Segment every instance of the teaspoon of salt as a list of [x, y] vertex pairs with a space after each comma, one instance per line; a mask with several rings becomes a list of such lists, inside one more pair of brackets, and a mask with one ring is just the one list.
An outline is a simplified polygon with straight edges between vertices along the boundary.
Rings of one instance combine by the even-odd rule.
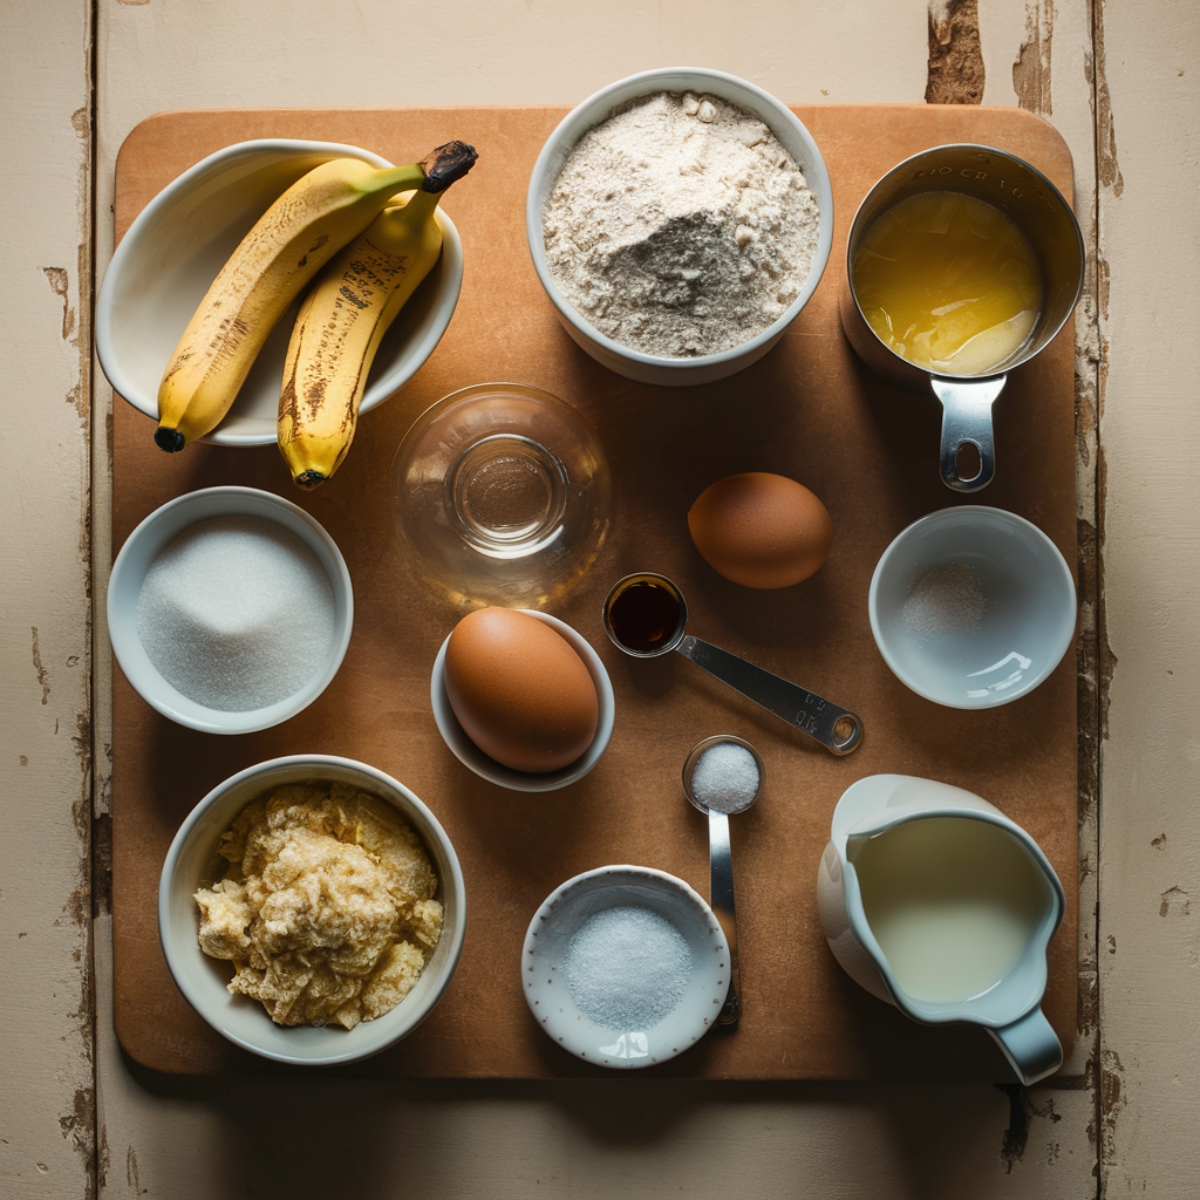
[[756, 802], [762, 791], [764, 772], [761, 756], [749, 743], [732, 735], [716, 735], [699, 742], [689, 754], [683, 769], [684, 790], [689, 801], [708, 816], [710, 848], [710, 904], [726, 937], [730, 951], [730, 984], [725, 1003], [718, 1017], [718, 1025], [735, 1028], [741, 1016], [739, 964], [737, 949], [734, 889], [728, 815], [746, 811]]

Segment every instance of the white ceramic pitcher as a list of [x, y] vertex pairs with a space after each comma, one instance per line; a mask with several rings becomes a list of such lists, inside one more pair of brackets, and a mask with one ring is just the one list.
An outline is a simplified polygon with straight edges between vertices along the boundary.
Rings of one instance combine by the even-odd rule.
[[1052, 867], [1031, 836], [984, 799], [957, 787], [911, 776], [877, 774], [858, 781], [843, 794], [833, 815], [831, 836], [819, 869], [818, 900], [823, 931], [838, 962], [862, 987], [921, 1023], [974, 1022], [989, 1030], [1023, 1084], [1033, 1084], [1061, 1067], [1062, 1047], [1040, 1007], [1047, 980], [1046, 948], [1065, 911], [1063, 889]]

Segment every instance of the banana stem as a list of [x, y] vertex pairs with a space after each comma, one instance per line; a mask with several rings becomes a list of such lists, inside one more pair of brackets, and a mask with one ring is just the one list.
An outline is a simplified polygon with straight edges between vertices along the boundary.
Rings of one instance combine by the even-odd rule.
[[425, 174], [421, 164], [408, 164], [403, 166], [380, 170], [368, 178], [363, 189], [365, 194], [374, 195], [385, 194], [389, 196], [421, 188], [425, 180]]
[[390, 196], [405, 192], [416, 190], [418, 196], [433, 196], [434, 204], [428, 208], [431, 213], [437, 197], [452, 184], [469, 172], [477, 159], [477, 154], [473, 147], [461, 141], [453, 141], [438, 147], [418, 163], [379, 171], [369, 180], [366, 191], [375, 195], [385, 193]]
[[478, 157], [474, 147], [464, 142], [456, 140], [435, 148], [419, 165], [424, 172], [425, 178], [421, 186], [423, 191], [434, 193], [443, 191], [470, 171]]

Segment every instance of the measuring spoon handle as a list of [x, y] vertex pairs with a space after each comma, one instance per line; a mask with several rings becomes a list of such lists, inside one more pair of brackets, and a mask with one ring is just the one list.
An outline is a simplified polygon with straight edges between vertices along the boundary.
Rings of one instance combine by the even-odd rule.
[[[839, 756], [846, 755], [857, 749], [863, 737], [863, 723], [858, 715], [835, 705], [798, 685], [691, 635], [685, 635], [676, 647], [677, 651], [726, 684], [822, 744], [832, 753]], [[849, 732], [841, 736], [836, 729], [840, 721]]]
[[729, 821], [727, 815], [709, 810], [710, 858], [710, 904], [725, 936], [730, 956], [729, 965], [730, 979], [726, 1000], [717, 1018], [719, 1026], [736, 1026], [741, 1014], [740, 982]]

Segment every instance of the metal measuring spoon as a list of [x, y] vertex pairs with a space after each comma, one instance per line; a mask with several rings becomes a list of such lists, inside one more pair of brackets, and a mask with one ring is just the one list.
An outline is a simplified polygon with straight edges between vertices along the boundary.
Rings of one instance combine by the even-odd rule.
[[[708, 815], [710, 850], [710, 904], [725, 936], [730, 952], [730, 982], [726, 1000], [718, 1016], [718, 1025], [735, 1027], [741, 1016], [740, 978], [736, 931], [734, 890], [729, 823], [729, 815], [746, 811], [758, 800], [763, 787], [764, 767], [761, 757], [751, 744], [733, 735], [717, 735], [704, 739], [693, 748], [684, 764], [683, 783], [685, 794], [692, 805]], [[693, 778], [698, 764], [706, 751], [722, 743], [742, 747], [752, 755], [757, 771], [757, 786], [751, 796], [729, 794], [711, 798], [707, 805], [696, 794]]]
[[832, 754], [843, 756], [852, 753], [861, 744], [864, 728], [859, 715], [837, 706], [806, 689], [730, 653], [686, 633], [687, 607], [682, 592], [668, 577], [653, 573], [640, 573], [624, 577], [613, 586], [604, 604], [603, 621], [607, 634], [617, 647], [633, 657], [653, 658], [675, 650], [723, 682], [825, 746]]

